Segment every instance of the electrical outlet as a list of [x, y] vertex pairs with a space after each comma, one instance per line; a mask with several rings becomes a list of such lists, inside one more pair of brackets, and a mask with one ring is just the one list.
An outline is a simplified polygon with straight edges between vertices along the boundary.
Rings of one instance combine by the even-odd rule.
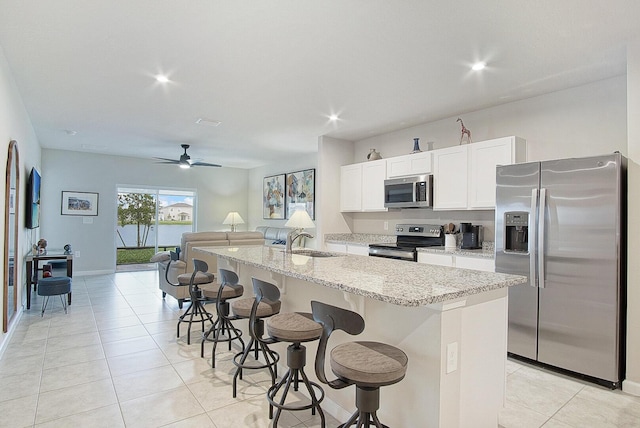
[[384, 221], [383, 226], [384, 230], [388, 230], [388, 221]]
[[79, 258], [80, 256], [80, 251], [75, 251], [74, 257]]
[[447, 374], [453, 372], [457, 370], [458, 350], [458, 342], [454, 342], [447, 345], [447, 363], [446, 372]]

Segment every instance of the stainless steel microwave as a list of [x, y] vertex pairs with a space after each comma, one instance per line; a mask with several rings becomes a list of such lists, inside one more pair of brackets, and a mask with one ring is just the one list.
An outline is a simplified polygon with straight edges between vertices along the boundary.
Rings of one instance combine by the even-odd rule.
[[420, 175], [414, 176], [390, 179], [384, 180], [384, 206], [390, 208], [417, 208], [432, 207], [433, 191], [433, 175]]

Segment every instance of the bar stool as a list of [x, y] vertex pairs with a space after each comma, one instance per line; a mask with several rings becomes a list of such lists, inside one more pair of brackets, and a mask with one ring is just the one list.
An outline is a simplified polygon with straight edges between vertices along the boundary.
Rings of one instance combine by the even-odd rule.
[[[287, 347], [287, 361], [288, 371], [280, 381], [269, 389], [267, 393], [267, 398], [270, 404], [270, 418], [272, 417], [273, 407], [277, 407], [273, 425], [276, 428], [282, 410], [296, 411], [312, 409], [312, 414], [319, 413], [321, 418], [321, 427], [325, 428], [325, 417], [319, 403], [324, 399], [324, 390], [316, 383], [310, 381], [304, 371], [304, 367], [306, 363], [306, 348], [302, 343], [320, 339], [323, 330], [322, 325], [314, 321], [312, 314], [294, 312], [275, 315], [267, 319], [266, 324], [268, 334], [270, 338], [266, 340], [260, 338], [256, 338], [267, 343], [284, 342], [292, 343]], [[300, 377], [308, 392], [312, 403], [299, 405], [284, 404], [293, 381], [294, 391], [298, 391]], [[256, 297], [256, 307], [262, 299], [262, 293]], [[319, 391], [319, 398], [317, 398], [314, 388]], [[276, 396], [281, 393], [280, 398], [277, 402]]]
[[323, 325], [323, 332], [316, 355], [315, 366], [316, 374], [319, 380], [334, 389], [341, 389], [351, 385], [356, 385], [356, 412], [340, 427], [345, 428], [355, 423], [357, 427], [369, 427], [371, 423], [378, 428], [387, 427], [379, 421], [376, 413], [379, 408], [380, 394], [379, 387], [394, 384], [403, 379], [406, 373], [408, 361], [407, 355], [401, 350], [388, 344], [367, 341], [347, 342], [334, 347], [330, 353], [330, 366], [337, 378], [331, 381], [327, 380], [324, 369], [327, 344], [330, 336], [334, 330], [342, 330], [349, 334], [354, 335], [360, 334], [364, 330], [365, 324], [364, 319], [357, 313], [312, 300], [311, 304], [314, 320]]
[[[238, 299], [232, 302], [231, 307], [235, 317], [249, 319], [249, 330], [251, 338], [244, 350], [234, 356], [233, 361], [237, 368], [233, 380], [233, 398], [237, 396], [237, 378], [242, 379], [243, 369], [259, 369], [268, 368], [274, 386], [277, 375], [277, 363], [279, 359], [279, 354], [268, 347], [268, 342], [256, 339], [264, 336], [264, 319], [279, 313], [281, 307], [280, 294], [278, 288], [271, 284], [252, 277], [253, 287], [255, 298]], [[248, 355], [253, 351], [255, 361], [247, 362]], [[259, 360], [259, 353], [263, 354], [264, 362]], [[260, 303], [256, 300], [260, 294]]]
[[[186, 311], [179, 317], [177, 325], [177, 337], [180, 337], [180, 324], [183, 322], [189, 325], [187, 336], [187, 344], [190, 344], [190, 339], [191, 325], [194, 323], [201, 323], [202, 331], [204, 334], [204, 326], [206, 321], [214, 322], [212, 316], [204, 307], [203, 303], [211, 300], [202, 296], [201, 285], [209, 284], [214, 282], [214, 275], [208, 271], [208, 266], [206, 262], [197, 259], [193, 259], [194, 269], [193, 273], [188, 273], [177, 275], [178, 283], [176, 284], [170, 282], [167, 274], [165, 274], [168, 283], [174, 286], [189, 286], [190, 304]], [[178, 260], [178, 254], [172, 251], [170, 252], [171, 258], [169, 265], [173, 261]], [[169, 266], [167, 266], [167, 273], [169, 270]], [[194, 320], [194, 317], [200, 318]]]
[[228, 300], [239, 297], [243, 295], [244, 287], [238, 283], [239, 279], [236, 273], [232, 271], [224, 269], [219, 269], [219, 284], [216, 290], [203, 290], [203, 296], [216, 300], [217, 316], [216, 320], [203, 336], [201, 343], [201, 357], [204, 357], [204, 344], [208, 341], [213, 342], [212, 359], [212, 367], [215, 368], [215, 355], [218, 342], [228, 342], [229, 352], [231, 349], [231, 342], [238, 339], [241, 344], [243, 352], [245, 348], [245, 344], [242, 338], [242, 331], [238, 329], [231, 323], [232, 319], [238, 319], [238, 317], [230, 318], [230, 306]]

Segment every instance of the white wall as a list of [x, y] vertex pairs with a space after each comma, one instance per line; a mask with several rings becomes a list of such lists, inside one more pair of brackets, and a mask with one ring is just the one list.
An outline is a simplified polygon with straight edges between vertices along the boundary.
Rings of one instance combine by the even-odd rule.
[[[42, 150], [41, 228], [40, 233], [52, 248], [60, 248], [69, 242], [75, 251], [80, 251], [81, 257], [74, 259], [74, 273], [110, 272], [115, 269], [115, 234], [117, 207], [117, 186], [152, 186], [170, 189], [177, 188], [196, 189], [198, 197], [197, 214], [197, 230], [230, 230], [222, 222], [229, 211], [237, 211], [244, 217], [248, 211], [247, 205], [248, 171], [234, 168], [194, 168], [184, 170], [171, 165], [161, 165], [145, 159], [46, 149]], [[83, 217], [61, 215], [61, 191], [99, 192], [98, 217], [91, 217], [93, 224], [83, 224]], [[238, 230], [247, 230], [239, 225]]]
[[628, 259], [627, 281], [628, 285], [627, 324], [627, 379], [622, 388], [640, 396], [640, 243], [637, 236], [637, 232], [640, 227], [640, 72], [640, 39], [636, 39], [629, 47], [627, 53], [628, 73], [627, 71], [628, 87], [627, 101], [628, 133]]
[[[23, 266], [24, 256], [30, 247], [29, 239], [35, 239], [35, 234], [27, 233], [24, 227], [24, 200], [28, 175], [32, 167], [40, 165], [40, 146], [22, 101], [3, 51], [0, 46], [0, 141], [0, 164], [5, 168], [7, 160], [8, 148], [10, 140], [16, 140], [18, 144], [19, 160], [20, 187], [18, 191], [20, 197], [18, 219], [19, 228], [23, 231], [20, 235], [15, 266]], [[22, 284], [18, 290], [18, 315], [22, 310], [20, 302], [24, 302], [26, 298], [23, 273], [22, 269], [18, 269], [18, 284]], [[0, 330], [0, 355], [4, 347], [6, 335]], [[0, 200], [5, 201], [5, 187], [3, 184], [0, 188]], [[4, 253], [0, 259], [0, 272], [4, 272]], [[0, 230], [3, 243], [5, 238], [3, 225]], [[4, 223], [4, 205], [2, 205], [2, 226]], [[2, 293], [0, 293], [0, 308], [2, 307], [3, 299]], [[9, 333], [15, 326], [15, 322], [9, 326]]]
[[[316, 169], [315, 175], [316, 197], [316, 212], [315, 223], [318, 224], [319, 218], [318, 185], [323, 179], [323, 175], [319, 173], [316, 152], [308, 155], [285, 158], [278, 162], [249, 170], [248, 212], [249, 210], [248, 223], [249, 230], [254, 230], [259, 226], [284, 227], [287, 219], [267, 219], [263, 218], [263, 181], [264, 177], [294, 172], [307, 169]], [[315, 239], [306, 239], [305, 246], [315, 248]], [[310, 230], [310, 234], [316, 235], [318, 230]]]

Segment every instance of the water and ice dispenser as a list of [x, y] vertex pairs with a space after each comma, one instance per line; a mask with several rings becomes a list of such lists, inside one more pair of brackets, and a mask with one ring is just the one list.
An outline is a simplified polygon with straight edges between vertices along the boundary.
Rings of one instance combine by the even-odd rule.
[[522, 253], [527, 253], [528, 249], [529, 231], [528, 232], [529, 216], [529, 212], [505, 212], [505, 241], [504, 252]]

